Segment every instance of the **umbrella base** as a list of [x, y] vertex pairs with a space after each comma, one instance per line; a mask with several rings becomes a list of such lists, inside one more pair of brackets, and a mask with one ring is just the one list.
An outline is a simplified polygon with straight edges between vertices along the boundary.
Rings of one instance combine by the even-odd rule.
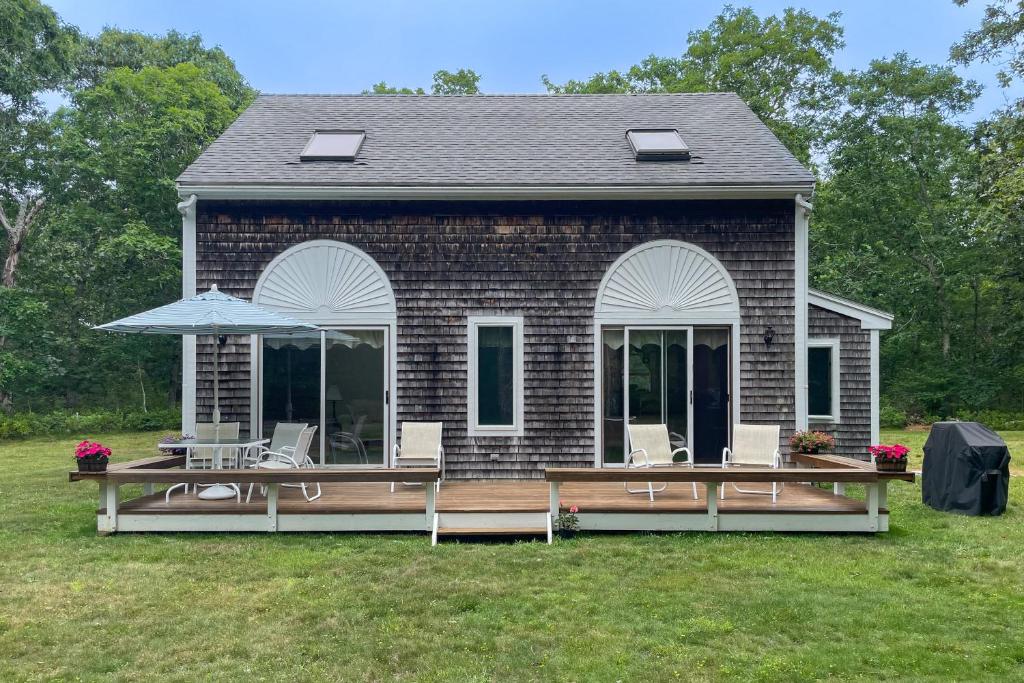
[[216, 484], [201, 491], [198, 495], [199, 498], [205, 500], [221, 500], [235, 498], [238, 494], [238, 490], [231, 486], [222, 484]]

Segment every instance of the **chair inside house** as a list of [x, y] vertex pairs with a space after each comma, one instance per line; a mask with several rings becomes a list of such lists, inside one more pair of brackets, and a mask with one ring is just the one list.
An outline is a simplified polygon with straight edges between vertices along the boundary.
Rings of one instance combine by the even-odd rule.
[[332, 462], [337, 463], [345, 462], [348, 453], [352, 453], [355, 460], [360, 464], [368, 464], [368, 455], [366, 447], [362, 439], [362, 433], [367, 418], [366, 414], [357, 416], [350, 431], [337, 431], [330, 434], [328, 438], [328, 444], [331, 450]]
[[[670, 435], [665, 424], [653, 425], [628, 425], [630, 452], [626, 464], [626, 468], [693, 467], [692, 454], [688, 447], [684, 446], [673, 449], [670, 440]], [[665, 490], [669, 484], [665, 483], [656, 488], [653, 482], [648, 481], [647, 486], [643, 488], [630, 489], [629, 482], [624, 482], [624, 490], [629, 494], [644, 493], [649, 495], [650, 500], [654, 502], [654, 494]], [[695, 481], [691, 483], [694, 500], [699, 498]], [[676, 459], [679, 454], [683, 454], [684, 458]]]
[[[217, 439], [238, 439], [240, 423], [196, 423], [195, 438], [200, 441], [209, 441]], [[213, 469], [215, 465], [215, 448], [189, 448], [186, 453], [185, 469]], [[239, 456], [238, 448], [223, 448], [221, 454], [221, 461], [222, 467], [236, 467]], [[192, 487], [197, 493], [200, 486], [207, 486], [203, 484], [190, 485], [186, 483], [180, 483], [169, 487], [165, 493], [165, 501], [169, 502], [171, 492], [179, 487], [183, 487], [186, 495]]]
[[[402, 422], [400, 444], [394, 445], [393, 467], [437, 467], [440, 471], [440, 477], [434, 487], [439, 490], [441, 481], [444, 477], [444, 453], [442, 443], [443, 422], [426, 423], [412, 422]], [[391, 482], [391, 491], [394, 492], [395, 483]]]
[[[295, 447], [288, 452], [282, 452], [264, 451], [256, 465], [257, 469], [275, 470], [292, 469], [315, 469], [315, 464], [308, 454], [316, 431], [318, 426], [311, 426], [303, 429], [300, 433]], [[300, 488], [306, 500], [310, 502], [319, 498], [322, 494], [320, 483], [315, 481], [316, 494], [311, 496], [307, 489], [310, 485], [304, 482], [295, 484], [279, 484], [283, 487]], [[245, 502], [250, 502], [254, 484], [250, 484]], [[266, 488], [261, 487], [264, 493]]]
[[254, 468], [262, 459], [263, 454], [268, 452], [290, 454], [294, 452], [301, 434], [307, 427], [307, 423], [299, 423], [277, 422], [268, 445], [253, 448], [243, 455], [243, 468]]
[[[779, 448], [780, 425], [748, 425], [736, 424], [733, 430], [733, 445], [731, 449], [727, 447], [723, 449], [722, 467], [782, 468], [782, 460]], [[733, 482], [733, 488], [740, 493], [760, 495], [771, 495], [773, 504], [777, 501], [778, 494], [783, 490], [784, 484], [780, 482], [772, 482], [770, 491], [744, 488]], [[721, 499], [725, 498], [725, 488], [724, 484], [721, 488]]]

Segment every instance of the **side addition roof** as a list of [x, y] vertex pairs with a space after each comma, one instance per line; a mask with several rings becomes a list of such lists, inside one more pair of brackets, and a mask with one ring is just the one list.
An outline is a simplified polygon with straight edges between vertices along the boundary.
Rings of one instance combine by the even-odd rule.
[[861, 321], [861, 328], [865, 330], [888, 330], [892, 328], [893, 315], [875, 308], [841, 297], [818, 290], [808, 289], [808, 303], [817, 307], [834, 312], [847, 317]]
[[[446, 193], [459, 198], [571, 197], [780, 196], [813, 190], [813, 177], [735, 94], [406, 96], [376, 95], [261, 95], [178, 179], [180, 193], [212, 198], [217, 196], [362, 197], [434, 197]], [[690, 150], [690, 160], [637, 161], [626, 135], [627, 129], [676, 129]], [[314, 130], [364, 130], [367, 136], [354, 161], [304, 161], [299, 158]]]

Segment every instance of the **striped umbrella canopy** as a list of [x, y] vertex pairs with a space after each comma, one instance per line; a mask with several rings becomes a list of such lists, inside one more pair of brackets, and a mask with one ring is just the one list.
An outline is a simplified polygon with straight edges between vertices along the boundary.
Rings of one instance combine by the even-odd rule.
[[294, 334], [319, 330], [316, 326], [267, 310], [241, 299], [220, 292], [214, 284], [209, 291], [163, 306], [93, 328], [113, 332], [153, 334], [194, 335], [211, 335], [215, 336], [214, 351], [214, 423], [220, 422], [219, 397], [219, 344], [216, 338], [221, 334]]

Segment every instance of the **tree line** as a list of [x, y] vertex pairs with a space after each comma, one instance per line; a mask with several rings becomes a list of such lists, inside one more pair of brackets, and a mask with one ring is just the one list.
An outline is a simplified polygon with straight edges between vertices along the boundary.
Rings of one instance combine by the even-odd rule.
[[[990, 409], [1024, 411], [1024, 222], [1024, 100], [1016, 99], [969, 125], [963, 121], [981, 93], [981, 86], [958, 75], [955, 67], [981, 61], [1000, 64], [1000, 87], [1008, 89], [1024, 75], [1024, 0], [994, 0], [979, 26], [969, 27], [943, 64], [925, 64], [905, 52], [877, 58], [861, 69], [842, 71], [833, 62], [845, 42], [841, 15], [788, 9], [778, 15], [760, 16], [751, 9], [726, 7], [709, 25], [688, 34], [681, 55], [651, 56], [632, 66], [561, 83], [540, 77], [550, 94], [735, 91], [818, 179], [811, 222], [811, 285], [895, 312], [895, 326], [882, 340], [883, 399], [894, 413], [925, 419]], [[0, 256], [0, 407], [6, 411], [174, 406], [180, 399], [180, 345], [175, 338], [113, 337], [92, 333], [89, 326], [167, 302], [180, 293], [181, 245], [174, 178], [248, 106], [256, 93], [223, 50], [172, 30], [162, 37], [110, 28], [87, 36], [37, 0], [0, 0]], [[442, 95], [479, 93], [480, 76], [471, 69], [436, 71], [429, 92]], [[370, 94], [424, 94], [426, 90], [379, 82], [363, 91]], [[53, 110], [42, 103], [56, 94], [64, 104]]]

